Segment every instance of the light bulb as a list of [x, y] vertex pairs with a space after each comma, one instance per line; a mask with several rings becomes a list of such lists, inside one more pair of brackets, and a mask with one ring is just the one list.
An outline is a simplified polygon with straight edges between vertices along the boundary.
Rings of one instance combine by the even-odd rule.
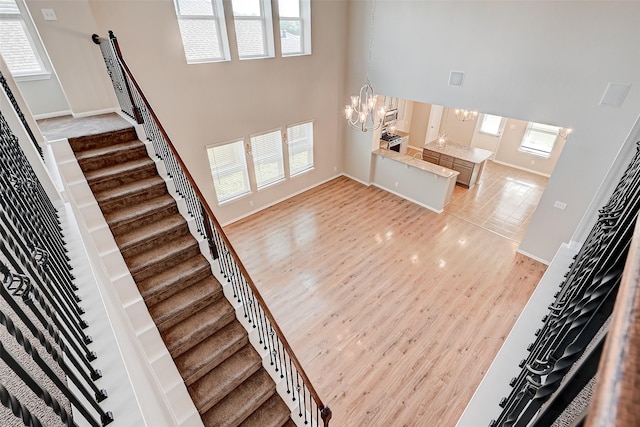
[[354, 109], [357, 107], [360, 101], [359, 97], [358, 95], [355, 95], [351, 96], [351, 104]]
[[350, 120], [352, 116], [353, 111], [353, 107], [350, 105], [346, 105], [345, 108], [345, 115], [347, 120]]

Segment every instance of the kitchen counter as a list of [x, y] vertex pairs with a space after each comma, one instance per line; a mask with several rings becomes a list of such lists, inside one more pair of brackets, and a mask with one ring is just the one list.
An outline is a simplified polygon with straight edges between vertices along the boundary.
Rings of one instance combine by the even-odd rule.
[[377, 149], [372, 152], [371, 161], [371, 183], [376, 186], [439, 213], [443, 211], [444, 207], [450, 202], [459, 172], [443, 167], [393, 151], [382, 149]]
[[400, 153], [384, 149], [374, 150], [372, 154], [376, 154], [381, 156], [386, 157], [409, 166], [424, 170], [445, 178], [456, 177], [459, 173], [451, 169], [446, 168]]
[[438, 144], [437, 140], [424, 144], [424, 148], [456, 158], [478, 164], [484, 162], [492, 155], [491, 151], [478, 148], [462, 146], [448, 141], [443, 145]]

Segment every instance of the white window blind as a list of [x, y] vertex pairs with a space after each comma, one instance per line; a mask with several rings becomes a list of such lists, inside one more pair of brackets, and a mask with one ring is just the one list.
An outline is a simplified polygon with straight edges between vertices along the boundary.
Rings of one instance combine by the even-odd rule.
[[310, 169], [314, 167], [313, 150], [313, 122], [300, 124], [287, 127], [287, 140], [289, 159], [289, 166], [290, 176], [292, 176]]
[[0, 52], [13, 76], [24, 76], [42, 74], [48, 73], [34, 42], [33, 36], [31, 34], [19, 7], [15, 0], [0, 0]]
[[497, 116], [488, 114], [483, 114], [483, 118], [480, 127], [480, 132], [491, 135], [498, 136], [500, 131], [500, 127], [503, 119], [501, 116]]
[[531, 122], [529, 122], [519, 149], [521, 151], [548, 158], [556, 142], [560, 129], [559, 127]]
[[250, 192], [250, 187], [243, 140], [239, 140], [219, 146], [209, 147], [207, 151], [217, 197], [219, 204]]
[[307, 54], [311, 54], [310, 35], [311, 22], [310, 17], [310, 0], [278, 0], [280, 29], [281, 48], [283, 56], [289, 56]]
[[284, 180], [284, 168], [282, 142], [282, 135], [280, 130], [271, 132], [251, 137], [251, 153], [255, 170], [257, 189], [259, 190], [269, 185], [279, 181]]
[[222, 0], [175, 0], [176, 11], [187, 63], [194, 63], [224, 61], [229, 59], [228, 39], [227, 39]]
[[271, 57], [273, 56], [273, 29], [271, 15], [271, 4], [269, 0], [232, 0], [232, 4], [239, 59], [245, 59]]

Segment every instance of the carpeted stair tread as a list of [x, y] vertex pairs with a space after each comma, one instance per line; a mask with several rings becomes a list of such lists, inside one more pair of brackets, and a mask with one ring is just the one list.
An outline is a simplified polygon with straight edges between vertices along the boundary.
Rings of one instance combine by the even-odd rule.
[[137, 283], [140, 292], [145, 302], [148, 306], [152, 306], [161, 300], [169, 297], [183, 288], [191, 285], [199, 281], [211, 276], [211, 272], [210, 265], [203, 255], [199, 254], [171, 268], [164, 271], [160, 274], [151, 277]]
[[290, 418], [281, 426], [284, 427], [297, 427], [297, 424]]
[[[229, 327], [235, 323], [235, 312], [231, 306], [225, 298], [221, 298], [214, 303], [193, 314], [191, 317], [161, 333], [170, 353], [176, 362], [185, 379], [189, 378], [204, 367], [212, 368], [215, 361], [219, 362], [229, 356], [227, 355], [219, 360], [215, 359], [228, 345], [236, 350], [243, 346], [236, 343], [248, 337], [244, 328], [239, 324]], [[206, 349], [206, 353], [201, 352], [202, 348]], [[224, 340], [230, 340], [226, 344]]]
[[123, 234], [130, 230], [143, 226], [149, 223], [154, 222], [166, 216], [178, 213], [178, 209], [174, 199], [168, 193], [153, 199], [130, 205], [104, 215], [107, 222], [114, 236], [118, 236]]
[[261, 368], [261, 359], [257, 352], [252, 348], [250, 344], [247, 344], [202, 377], [196, 382], [188, 387], [190, 393], [198, 411], [202, 414], [206, 412], [239, 385]]
[[164, 331], [192, 316], [196, 312], [222, 298], [222, 288], [213, 281], [208, 278], [185, 288], [166, 299], [150, 307], [149, 311], [157, 326], [160, 332]]
[[165, 243], [189, 232], [186, 220], [179, 214], [175, 214], [137, 228], [120, 236], [116, 237], [116, 241], [125, 259], [158, 245], [164, 245]]
[[260, 369], [248, 379], [240, 385], [217, 404], [202, 416], [203, 421], [206, 426], [227, 427], [234, 427], [239, 425], [254, 411], [258, 408], [275, 393], [275, 384], [271, 378], [264, 369]]
[[70, 146], [75, 153], [105, 146], [110, 146], [129, 141], [138, 139], [137, 135], [133, 127], [129, 127], [123, 129], [102, 133], [71, 138], [68, 139]]
[[76, 153], [77, 160], [83, 171], [87, 172], [96, 169], [108, 167], [128, 161], [140, 158], [149, 158], [145, 146], [140, 140], [133, 140], [113, 145], [99, 147], [90, 149]]
[[274, 393], [269, 399], [248, 417], [245, 421], [241, 423], [240, 427], [281, 427], [289, 421], [293, 422], [290, 417], [291, 411], [282, 400], [278, 394]]
[[122, 208], [151, 199], [155, 198], [168, 193], [164, 180], [159, 175], [136, 182], [134, 182], [106, 190], [94, 192], [95, 197], [104, 213], [108, 213], [118, 209]]
[[86, 179], [93, 191], [97, 192], [127, 184], [133, 182], [137, 182], [144, 179], [153, 177], [157, 175], [155, 164], [149, 157], [133, 160], [105, 168], [93, 170], [85, 173]]
[[179, 237], [169, 242], [165, 246], [160, 246], [136, 255], [125, 260], [135, 281], [138, 282], [155, 275], [160, 274], [170, 268], [200, 253], [199, 247], [197, 242], [192, 235], [188, 234]]

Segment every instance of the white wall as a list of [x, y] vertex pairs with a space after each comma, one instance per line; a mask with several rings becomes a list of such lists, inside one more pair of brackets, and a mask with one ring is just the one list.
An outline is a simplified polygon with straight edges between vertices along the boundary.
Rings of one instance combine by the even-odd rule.
[[[239, 61], [233, 45], [231, 62], [188, 65], [185, 60], [173, 3], [169, 0], [145, 1], [90, 2], [101, 36], [111, 28], [118, 38], [124, 56], [146, 95], [211, 206], [222, 223], [232, 220], [334, 176], [341, 172], [341, 112], [345, 103], [343, 86], [346, 52], [344, 42], [346, 38], [346, 2], [312, 1], [312, 56], [278, 58], [279, 46], [276, 50], [276, 58]], [[306, 120], [314, 120], [316, 169], [218, 208], [206, 154], [206, 146], [223, 142]], [[227, 28], [233, 28], [232, 16], [227, 13]], [[225, 2], [226, 10], [230, 11], [230, 3]]]
[[[640, 112], [640, 59], [634, 53], [640, 34], [636, 21], [640, 13], [640, 2], [500, 2], [400, 1], [378, 2], [376, 6], [377, 25], [373, 40], [371, 81], [379, 92], [407, 99], [482, 111], [513, 118], [571, 127], [575, 129], [559, 160], [519, 250], [544, 260], [550, 260], [561, 243], [569, 240]], [[368, 25], [370, 2], [351, 2], [349, 22], [353, 63], [349, 70], [350, 82], [363, 78], [366, 66]], [[345, 135], [345, 172], [367, 177], [367, 170], [360, 158], [369, 156], [356, 141], [360, 136], [348, 131]], [[631, 90], [622, 108], [598, 106], [604, 90], [610, 81], [633, 83]], [[447, 84], [450, 70], [466, 71], [463, 87], [451, 87]], [[567, 210], [552, 208], [556, 200], [567, 203]]]

